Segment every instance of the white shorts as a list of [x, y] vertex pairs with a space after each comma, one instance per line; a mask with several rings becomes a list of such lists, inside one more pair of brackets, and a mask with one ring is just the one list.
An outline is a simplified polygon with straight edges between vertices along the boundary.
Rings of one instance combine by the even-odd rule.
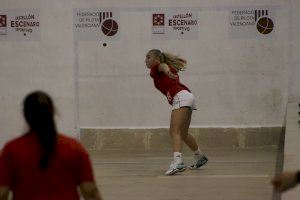
[[186, 90], [183, 90], [179, 92], [173, 97], [172, 106], [172, 110], [174, 110], [183, 107], [188, 107], [192, 110], [196, 110], [195, 103], [195, 99], [194, 95], [190, 92]]

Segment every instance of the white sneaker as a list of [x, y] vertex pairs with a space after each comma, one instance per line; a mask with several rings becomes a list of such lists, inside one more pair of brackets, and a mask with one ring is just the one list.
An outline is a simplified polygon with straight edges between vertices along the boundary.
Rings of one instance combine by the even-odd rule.
[[188, 168], [192, 169], [197, 169], [201, 167], [207, 163], [208, 161], [208, 159], [204, 156], [199, 159], [195, 160], [193, 164]]
[[172, 162], [169, 169], [165, 172], [165, 175], [173, 175], [179, 172], [181, 172], [185, 171], [187, 167], [183, 162], [179, 163]]

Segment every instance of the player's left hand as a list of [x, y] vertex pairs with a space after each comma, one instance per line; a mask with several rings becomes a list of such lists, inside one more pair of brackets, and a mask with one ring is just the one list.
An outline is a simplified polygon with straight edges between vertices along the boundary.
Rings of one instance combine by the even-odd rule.
[[173, 73], [170, 71], [168, 71], [167, 74], [168, 77], [172, 79], [177, 79], [178, 77], [178, 75]]

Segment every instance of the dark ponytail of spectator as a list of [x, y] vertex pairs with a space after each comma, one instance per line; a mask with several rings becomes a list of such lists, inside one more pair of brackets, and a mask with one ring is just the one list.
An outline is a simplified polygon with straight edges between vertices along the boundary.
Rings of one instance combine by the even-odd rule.
[[24, 115], [27, 122], [31, 130], [38, 135], [39, 141], [42, 147], [42, 152], [40, 162], [40, 166], [41, 170], [45, 170], [48, 166], [51, 156], [54, 152], [57, 138], [56, 139], [57, 134], [56, 127], [54, 119], [54, 106], [51, 99], [49, 95], [45, 93], [40, 91], [35, 92], [31, 93], [25, 98], [24, 103]]

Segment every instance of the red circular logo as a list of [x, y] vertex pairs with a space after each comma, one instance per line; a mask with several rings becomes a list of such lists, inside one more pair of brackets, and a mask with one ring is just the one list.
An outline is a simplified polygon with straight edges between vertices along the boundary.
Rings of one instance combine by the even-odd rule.
[[260, 19], [259, 19], [257, 23], [257, 27], [258, 31], [262, 34], [269, 34], [274, 29], [274, 25], [273, 21], [270, 18], [264, 17]]
[[112, 36], [116, 34], [118, 30], [118, 26], [117, 22], [112, 19], [108, 19], [104, 21], [103, 22], [101, 28], [103, 33], [107, 36]]

